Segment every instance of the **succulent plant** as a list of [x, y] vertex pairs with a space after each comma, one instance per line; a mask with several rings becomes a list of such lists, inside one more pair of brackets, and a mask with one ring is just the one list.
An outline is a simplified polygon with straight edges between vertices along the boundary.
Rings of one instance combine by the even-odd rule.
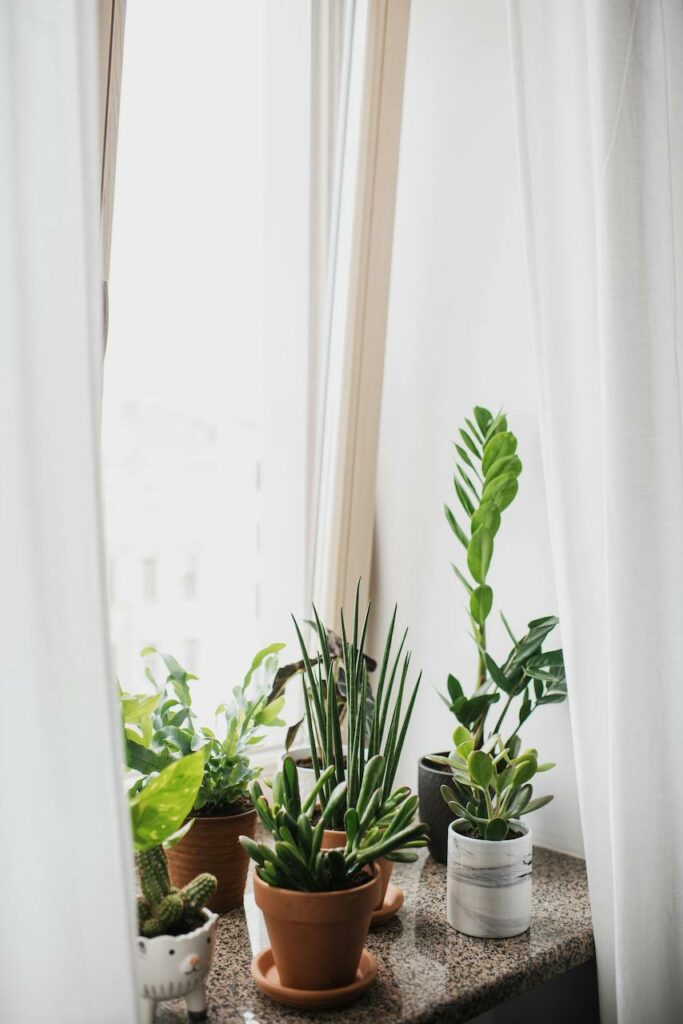
[[441, 786], [442, 797], [456, 816], [455, 827], [457, 831], [470, 834], [475, 838], [501, 842], [514, 834], [513, 821], [548, 804], [554, 798], [549, 795], [534, 799], [531, 781], [536, 774], [550, 770], [555, 763], [538, 764], [537, 750], [529, 749], [516, 756], [503, 742], [500, 736], [492, 736], [481, 749], [475, 749], [475, 736], [463, 726], [459, 726], [454, 733], [455, 750], [450, 757], [433, 756], [434, 760], [451, 768], [454, 787]]
[[[508, 738], [508, 743], [531, 713], [543, 704], [561, 702], [567, 695], [562, 649], [543, 652], [543, 642], [559, 621], [554, 615], [530, 621], [526, 636], [517, 640], [501, 612], [502, 622], [514, 645], [502, 667], [495, 662], [488, 648], [487, 624], [495, 600], [488, 576], [504, 511], [516, 498], [522, 465], [517, 452], [518, 440], [508, 428], [507, 418], [502, 412], [495, 416], [485, 408], [478, 405], [459, 431], [461, 444], [454, 442], [456, 458], [453, 486], [464, 517], [460, 523], [449, 505], [444, 506], [445, 516], [456, 538], [465, 550], [464, 566], [451, 565], [467, 593], [471, 630], [477, 649], [477, 672], [474, 690], [468, 696], [459, 679], [449, 673], [444, 700], [459, 722], [473, 733], [476, 748], [481, 748], [490, 735], [501, 732], [508, 712], [517, 697], [518, 724]], [[505, 702], [492, 730], [487, 729], [487, 717], [492, 706], [500, 701], [502, 695]]]
[[333, 779], [336, 766], [330, 765], [321, 772], [309, 797], [302, 804], [295, 762], [289, 757], [285, 758], [282, 769], [273, 780], [271, 803], [267, 800], [258, 781], [252, 785], [252, 799], [263, 824], [274, 840], [273, 848], [244, 836], [239, 839], [247, 854], [255, 861], [260, 879], [273, 886], [304, 892], [329, 892], [357, 886], [365, 880], [364, 868], [380, 857], [406, 862], [417, 859], [416, 849], [426, 844], [426, 827], [420, 823], [412, 824], [419, 803], [404, 786], [385, 798], [383, 788], [385, 765], [383, 755], [375, 755], [365, 766], [357, 801], [344, 814], [343, 823], [347, 835], [345, 847], [321, 851], [323, 833], [344, 806], [347, 798], [347, 781], [339, 782], [324, 800], [319, 821], [312, 821], [317, 799]]
[[343, 798], [333, 809], [331, 823], [334, 828], [343, 828], [346, 809], [357, 807], [364, 773], [369, 762], [378, 755], [383, 755], [382, 798], [388, 800], [393, 790], [398, 763], [421, 680], [420, 672], [404, 709], [403, 705], [411, 659], [410, 652], [404, 652], [407, 629], [403, 635], [396, 654], [391, 657], [397, 611], [395, 607], [388, 631], [376, 686], [374, 703], [369, 700], [368, 664], [364, 651], [370, 608], [369, 604], [361, 625], [359, 618], [359, 582], [356, 592], [351, 640], [347, 636], [343, 610], [341, 616], [342, 658], [346, 692], [347, 752], [343, 746], [340, 710], [333, 681], [333, 653], [330, 649], [329, 634], [322, 624], [314, 606], [313, 610], [320, 652], [317, 658], [311, 659], [298, 624], [294, 619], [305, 668], [304, 697], [307, 725], [311, 743], [311, 758], [316, 779], [324, 778], [320, 791], [322, 800], [329, 800], [334, 789], [343, 782], [347, 784]]
[[138, 871], [143, 895], [138, 900], [138, 923], [140, 934], [149, 939], [161, 935], [180, 935], [191, 931], [204, 923], [202, 909], [216, 890], [216, 879], [212, 874], [202, 873], [181, 889], [175, 888], [170, 885], [166, 856], [162, 845], [138, 852]]

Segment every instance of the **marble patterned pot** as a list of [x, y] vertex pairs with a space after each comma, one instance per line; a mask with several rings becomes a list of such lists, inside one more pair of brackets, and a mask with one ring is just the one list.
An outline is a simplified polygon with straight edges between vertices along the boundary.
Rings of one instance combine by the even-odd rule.
[[448, 842], [447, 891], [447, 922], [460, 932], [470, 936], [492, 938], [505, 938], [524, 933], [530, 926], [531, 912], [532, 831], [518, 820], [511, 823], [521, 835], [516, 838], [497, 842], [475, 839], [459, 834], [452, 824], [449, 828]]
[[[448, 829], [455, 816], [444, 800], [440, 792], [441, 786], [451, 782], [451, 773], [448, 769], [429, 761], [429, 754], [419, 759], [418, 766], [418, 788], [420, 820], [428, 826], [429, 830], [428, 848], [433, 858], [441, 863], [446, 863], [448, 850]], [[441, 756], [448, 756], [448, 751], [437, 752]]]
[[206, 923], [193, 931], [181, 936], [164, 935], [149, 939], [140, 936], [137, 940], [137, 970], [140, 1012], [139, 1017], [141, 1024], [153, 1024], [157, 1001], [181, 998], [185, 999], [190, 1020], [205, 1020], [207, 1013], [207, 1005], [204, 983], [210, 969], [215, 944], [218, 916], [205, 908]]

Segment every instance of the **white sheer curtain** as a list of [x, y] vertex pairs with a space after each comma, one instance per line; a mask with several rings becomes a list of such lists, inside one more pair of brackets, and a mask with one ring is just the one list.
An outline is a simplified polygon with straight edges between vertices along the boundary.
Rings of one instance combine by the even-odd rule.
[[135, 1020], [129, 835], [121, 788], [115, 691], [109, 664], [98, 479], [99, 399], [102, 353], [100, 314], [98, 189], [101, 156], [97, 140], [97, 4], [71, 0], [8, 0], [0, 4], [0, 541], [0, 674], [2, 697], [0, 708], [0, 1019], [7, 1024], [128, 1024]]
[[561, 615], [566, 651], [584, 830], [597, 948], [603, 1024], [669, 1024], [683, 1016], [683, 448], [681, 425], [681, 338], [683, 282], [683, 7], [679, 0], [559, 0], [509, 0], [520, 158], [523, 173], [545, 464]]

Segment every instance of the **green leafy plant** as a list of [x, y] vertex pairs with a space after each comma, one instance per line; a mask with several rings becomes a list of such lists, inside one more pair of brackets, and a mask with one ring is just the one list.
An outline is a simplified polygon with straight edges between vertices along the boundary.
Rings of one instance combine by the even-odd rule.
[[518, 439], [508, 428], [506, 416], [501, 412], [496, 416], [478, 405], [459, 431], [461, 443], [455, 442], [456, 463], [453, 484], [464, 517], [459, 521], [449, 505], [444, 506], [446, 518], [455, 536], [464, 549], [465, 563], [462, 568], [453, 564], [454, 571], [467, 592], [470, 623], [477, 650], [477, 670], [474, 692], [467, 697], [460, 681], [452, 674], [448, 676], [446, 702], [459, 722], [473, 733], [476, 749], [487, 740], [487, 717], [492, 707], [504, 696], [504, 706], [492, 733], [498, 733], [515, 698], [519, 698], [517, 726], [510, 736], [510, 742], [519, 728], [534, 710], [543, 704], [559, 702], [566, 698], [566, 680], [562, 650], [542, 651], [543, 642], [559, 621], [553, 615], [529, 622], [527, 634], [518, 641], [501, 612], [501, 619], [514, 645], [502, 666], [495, 662], [488, 648], [487, 624], [493, 608], [494, 596], [488, 577], [504, 512], [516, 498], [522, 463], [517, 453]]
[[[329, 656], [330, 674], [334, 682], [340, 721], [343, 725], [346, 717], [348, 705], [348, 692], [344, 667], [342, 638], [333, 630], [325, 627]], [[269, 703], [278, 699], [284, 694], [287, 684], [305, 674], [305, 662], [301, 660], [294, 663], [283, 666], [277, 671], [268, 699]], [[290, 750], [304, 721], [303, 717], [287, 729], [285, 751]], [[374, 709], [374, 695], [369, 687], [367, 694], [366, 719], [366, 729], [368, 731]], [[364, 652], [363, 657], [368, 674], [374, 672], [377, 666], [376, 661]], [[307, 626], [315, 629], [315, 622], [306, 619]], [[312, 666], [316, 666], [321, 657], [312, 660]]]
[[272, 847], [243, 836], [239, 839], [247, 854], [255, 861], [260, 879], [273, 886], [304, 892], [326, 892], [346, 889], [367, 882], [366, 866], [381, 857], [397, 861], [412, 861], [416, 859], [416, 849], [426, 844], [426, 827], [420, 823], [412, 824], [417, 808], [417, 798], [410, 795], [408, 788], [398, 789], [387, 798], [384, 794], [385, 763], [382, 755], [375, 755], [365, 766], [357, 801], [353, 807], [347, 807], [343, 821], [347, 838], [344, 848], [321, 850], [324, 829], [331, 825], [347, 802], [347, 782], [336, 784], [323, 803], [319, 820], [315, 824], [312, 819], [317, 799], [333, 780], [335, 768], [332, 764], [322, 771], [311, 794], [302, 804], [295, 762], [289, 757], [285, 758], [282, 771], [274, 777], [271, 803], [267, 800], [258, 782], [252, 785], [252, 798], [262, 823], [275, 842]]
[[[388, 799], [393, 790], [399, 760], [421, 680], [420, 672], [404, 709], [403, 705], [411, 659], [411, 652], [404, 652], [407, 629], [393, 658], [392, 650], [397, 608], [393, 613], [386, 640], [375, 693], [375, 700], [368, 717], [368, 695], [370, 691], [364, 648], [370, 609], [369, 604], [361, 625], [359, 618], [359, 585], [356, 591], [351, 640], [347, 639], [343, 610], [341, 614], [342, 659], [347, 691], [347, 751], [344, 751], [340, 714], [332, 674], [332, 661], [327, 634], [314, 607], [313, 612], [320, 652], [317, 658], [311, 659], [298, 624], [294, 619], [305, 668], [304, 696], [307, 727], [311, 742], [311, 757], [316, 779], [325, 776], [320, 795], [326, 804], [336, 786], [346, 782], [343, 801], [334, 807], [330, 827], [342, 829], [347, 808], [356, 808], [367, 763], [378, 754], [383, 754], [383, 797]], [[331, 767], [334, 771], [328, 775], [325, 770]]]
[[[220, 731], [198, 724], [192, 705], [190, 683], [198, 678], [181, 667], [175, 658], [149, 647], [141, 651], [144, 657], [156, 655], [162, 660], [168, 674], [164, 684], [158, 684], [149, 666], [144, 670], [154, 689], [154, 694], [120, 694], [125, 734], [127, 767], [139, 774], [131, 789], [133, 793], [143, 790], [154, 776], [171, 763], [201, 750], [204, 758], [204, 771], [192, 810], [193, 814], [229, 814], [241, 809], [251, 783], [261, 771], [250, 763], [250, 753], [265, 737], [265, 729], [286, 724], [278, 717], [284, 702], [283, 696], [269, 703], [268, 697], [278, 665], [278, 653], [285, 645], [273, 644], [256, 655], [241, 685], [234, 688], [230, 702], [220, 704], [215, 713]], [[257, 685], [255, 677], [258, 671], [263, 676]]]
[[171, 935], [185, 934], [204, 923], [203, 908], [216, 889], [216, 877], [207, 873], [200, 874], [183, 888], [171, 887], [166, 857], [162, 843], [172, 843], [188, 830], [182, 826], [194, 803], [203, 778], [204, 762], [202, 753], [198, 752], [166, 766], [139, 794], [129, 798], [129, 809], [142, 896], [138, 897], [138, 925], [141, 936], [149, 938], [164, 934]]
[[441, 786], [442, 796], [456, 817], [455, 829], [478, 839], [501, 841], [515, 837], [515, 820], [548, 804], [554, 798], [548, 795], [534, 799], [531, 781], [537, 773], [548, 771], [555, 765], [551, 762], [539, 764], [536, 750], [530, 749], [514, 757], [499, 735], [492, 736], [481, 749], [475, 749], [475, 736], [463, 726], [459, 726], [454, 733], [455, 750], [449, 758], [438, 757], [434, 759], [451, 768], [454, 786]]

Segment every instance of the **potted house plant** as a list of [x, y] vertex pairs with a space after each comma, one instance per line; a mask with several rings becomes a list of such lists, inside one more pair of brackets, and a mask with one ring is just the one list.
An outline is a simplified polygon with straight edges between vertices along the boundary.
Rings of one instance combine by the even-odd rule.
[[531, 913], [532, 836], [530, 828], [519, 819], [553, 800], [549, 795], [534, 799], [531, 781], [537, 773], [551, 770], [553, 763], [539, 764], [536, 750], [530, 749], [514, 757], [499, 736], [492, 736], [483, 748], [475, 749], [475, 736], [462, 725], [454, 733], [455, 748], [450, 757], [441, 759], [452, 771], [453, 786], [442, 786], [442, 795], [454, 816], [448, 833], [447, 921], [461, 933], [478, 937], [501, 938], [520, 934], [529, 928]]
[[[491, 654], [487, 627], [495, 599], [488, 576], [504, 511], [516, 498], [522, 465], [517, 452], [518, 443], [502, 412], [494, 417], [487, 409], [477, 406], [459, 431], [461, 443], [455, 443], [456, 463], [453, 485], [462, 513], [459, 520], [448, 505], [444, 512], [451, 529], [465, 553], [464, 564], [452, 566], [467, 595], [471, 633], [475, 642], [477, 657], [475, 685], [469, 696], [457, 677], [449, 673], [444, 700], [457, 721], [471, 732], [477, 750], [493, 735], [506, 733], [506, 745], [514, 757], [521, 748], [519, 728], [539, 706], [565, 701], [567, 690], [562, 650], [543, 650], [544, 642], [559, 621], [554, 615], [530, 621], [525, 634], [518, 640], [501, 612], [502, 624], [513, 645], [500, 665]], [[441, 798], [440, 789], [445, 781], [443, 765], [431, 753], [419, 759], [418, 780], [421, 816], [430, 828], [430, 851], [437, 860], [446, 862], [449, 825], [454, 815]], [[515, 724], [507, 725], [512, 712], [516, 712]], [[493, 713], [493, 726], [488, 722]]]
[[[325, 627], [325, 632], [329, 673], [333, 683], [341, 727], [345, 723], [348, 706], [348, 693], [346, 677], [343, 640], [335, 631]], [[304, 721], [303, 717], [288, 728], [285, 741], [285, 747], [282, 759], [287, 755], [291, 756], [297, 767], [302, 798], [306, 797], [312, 789], [316, 780], [310, 745], [301, 740], [297, 741]], [[269, 702], [277, 700], [284, 694], [287, 684], [305, 674], [305, 662], [301, 661], [286, 665], [278, 669], [268, 698]], [[372, 718], [374, 699], [372, 690], [368, 687], [366, 713], [366, 728], [368, 728]], [[367, 671], [371, 673], [377, 668], [377, 662], [364, 652], [363, 657]], [[310, 662], [314, 669], [322, 659], [322, 654]], [[308, 620], [306, 624], [315, 629], [315, 622]]]
[[218, 879], [218, 887], [208, 906], [220, 915], [242, 903], [249, 863], [238, 841], [239, 834], [253, 834], [256, 817], [248, 795], [250, 785], [260, 772], [249, 760], [254, 749], [264, 737], [266, 728], [285, 725], [278, 717], [284, 698], [269, 703], [267, 698], [277, 667], [277, 654], [283, 645], [275, 644], [257, 653], [241, 685], [234, 688], [230, 701], [216, 708], [217, 727], [200, 726], [192, 709], [190, 683], [197, 678], [184, 670], [172, 656], [146, 647], [143, 656], [159, 655], [169, 673], [164, 684], [159, 686], [148, 666], [147, 674], [156, 691], [154, 695], [122, 695], [128, 767], [138, 773], [132, 792], [143, 790], [153, 776], [168, 764], [201, 749], [204, 760], [203, 776], [190, 814], [195, 827], [167, 853], [171, 877], [175, 886], [182, 887], [203, 868], [208, 868]]
[[[416, 858], [415, 848], [425, 844], [423, 825], [409, 824], [410, 812], [403, 799], [394, 804], [385, 799], [381, 783], [384, 767], [382, 755], [368, 762], [355, 807], [347, 809], [344, 816], [347, 838], [343, 848], [322, 849], [323, 831], [334, 820], [347, 800], [347, 782], [334, 784], [334, 765], [321, 772], [312, 793], [302, 803], [295, 763], [288, 756], [273, 782], [271, 801], [267, 800], [257, 781], [252, 787], [252, 799], [263, 825], [274, 841], [272, 847], [243, 836], [240, 841], [256, 865], [254, 884], [255, 901], [263, 912], [271, 946], [255, 958], [251, 970], [256, 983], [274, 1000], [310, 1009], [343, 1004], [358, 996], [375, 980], [377, 963], [364, 947], [371, 916], [377, 903], [380, 879], [375, 866], [377, 858], [390, 856], [407, 862]], [[314, 823], [313, 816], [318, 796], [322, 801], [320, 818]]]
[[139, 1019], [144, 1024], [153, 1024], [157, 1000], [184, 997], [191, 1020], [205, 1019], [207, 1006], [204, 984], [211, 965], [217, 929], [217, 915], [207, 909], [206, 903], [216, 888], [216, 877], [203, 872], [182, 888], [171, 887], [163, 844], [174, 840], [194, 802], [203, 776], [203, 755], [198, 753], [167, 765], [140, 793], [128, 799], [141, 893], [138, 899], [137, 967], [140, 1007]]
[[[339, 705], [335, 697], [334, 687], [330, 685], [332, 660], [327, 631], [323, 628], [315, 607], [313, 611], [320, 651], [316, 659], [311, 659], [296, 619], [295, 624], [305, 668], [304, 699], [309, 736], [314, 738], [311, 748], [314, 774], [318, 780], [328, 767], [333, 767], [333, 774], [321, 791], [328, 798], [333, 786], [343, 782], [348, 783], [345, 798], [330, 819], [323, 841], [324, 848], [345, 846], [346, 838], [344, 821], [347, 809], [355, 808], [366, 767], [378, 754], [383, 755], [381, 786], [385, 800], [392, 795], [399, 760], [421, 680], [420, 672], [404, 708], [411, 653], [405, 651], [406, 630], [394, 657], [392, 651], [397, 609], [395, 609], [387, 633], [374, 702], [369, 701], [368, 667], [363, 656], [370, 610], [368, 605], [362, 624], [359, 617], [359, 588], [357, 588], [354, 608], [352, 635], [348, 640], [343, 610], [341, 614], [342, 644], [341, 656], [346, 684], [347, 728], [347, 746], [343, 745]], [[374, 924], [387, 919], [402, 906], [403, 894], [394, 886], [388, 903], [387, 897], [393, 866], [391, 859], [383, 859], [378, 864], [382, 881]], [[409, 798], [414, 815], [417, 809], [417, 798]], [[400, 791], [408, 799], [410, 791], [406, 788]]]

